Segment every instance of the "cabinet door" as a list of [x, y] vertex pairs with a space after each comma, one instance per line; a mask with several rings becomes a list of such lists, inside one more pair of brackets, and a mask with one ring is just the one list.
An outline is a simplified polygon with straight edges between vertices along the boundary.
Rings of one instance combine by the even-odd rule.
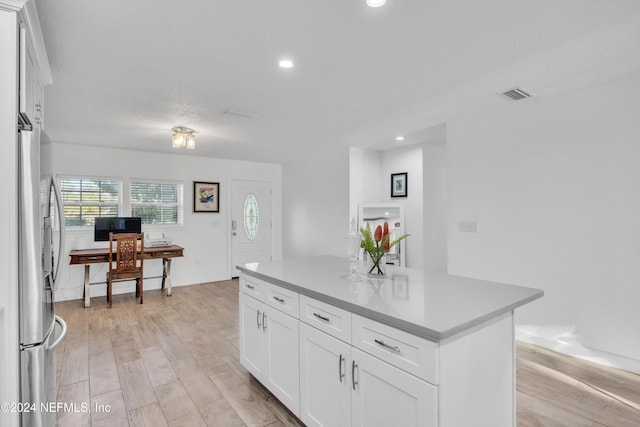
[[299, 415], [299, 360], [298, 319], [292, 317], [272, 308], [266, 308], [265, 326], [266, 330], [266, 356], [267, 364], [266, 371], [265, 386], [296, 415]]
[[25, 26], [21, 23], [20, 28], [20, 66], [19, 81], [20, 93], [19, 106], [20, 112], [24, 113], [28, 116], [30, 120], [34, 120], [34, 85], [36, 73], [36, 67], [32, 47], [31, 40]]
[[34, 81], [34, 121], [33, 125], [40, 127], [40, 129], [44, 130], [43, 120], [44, 111], [43, 113], [44, 90], [43, 87], [39, 80]]
[[393, 366], [352, 347], [352, 366], [353, 372], [352, 385], [354, 389], [352, 393], [352, 427], [385, 427], [392, 426], [415, 427], [437, 427], [437, 391], [436, 387]]
[[263, 330], [263, 323], [265, 318], [264, 311], [264, 304], [240, 292], [239, 299], [240, 357], [241, 364], [258, 379], [262, 381], [265, 364], [265, 334]]
[[348, 426], [351, 421], [351, 410], [350, 353], [350, 346], [339, 340], [304, 323], [300, 323], [300, 383], [301, 411], [300, 418], [307, 426], [316, 427]]

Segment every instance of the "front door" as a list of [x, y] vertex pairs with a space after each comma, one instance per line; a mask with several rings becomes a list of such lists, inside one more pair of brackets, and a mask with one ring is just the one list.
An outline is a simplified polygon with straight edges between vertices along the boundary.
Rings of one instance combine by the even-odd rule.
[[232, 278], [239, 276], [239, 272], [236, 268], [237, 265], [271, 260], [272, 253], [271, 248], [271, 186], [270, 182], [242, 180], [232, 180], [231, 185], [232, 202], [231, 215], [231, 263]]

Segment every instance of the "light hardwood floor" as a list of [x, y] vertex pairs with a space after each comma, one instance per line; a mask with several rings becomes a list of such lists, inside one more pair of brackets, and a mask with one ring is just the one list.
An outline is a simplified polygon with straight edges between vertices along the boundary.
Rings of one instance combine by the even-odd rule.
[[[90, 309], [84, 309], [81, 300], [56, 303], [57, 312], [68, 322], [68, 337], [57, 353], [58, 379], [58, 401], [77, 405], [79, 410], [58, 412], [58, 425], [63, 427], [84, 426], [298, 426], [303, 425], [291, 414], [238, 363], [238, 281], [233, 280], [174, 288], [172, 297], [166, 297], [158, 291], [146, 291], [144, 305], [137, 304], [132, 293], [114, 296], [113, 309], [107, 309], [105, 298], [92, 298]], [[517, 426], [640, 426], [640, 376], [604, 367], [523, 343], [517, 343]], [[89, 405], [91, 412], [82, 412], [81, 404]]]

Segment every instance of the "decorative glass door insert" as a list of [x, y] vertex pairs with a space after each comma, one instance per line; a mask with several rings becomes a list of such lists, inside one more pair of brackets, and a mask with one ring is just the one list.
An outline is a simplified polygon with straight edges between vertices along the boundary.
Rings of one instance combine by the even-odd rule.
[[257, 199], [253, 193], [249, 193], [245, 200], [243, 213], [244, 223], [244, 229], [246, 237], [250, 240], [254, 240], [257, 234], [260, 223], [260, 215], [258, 203]]

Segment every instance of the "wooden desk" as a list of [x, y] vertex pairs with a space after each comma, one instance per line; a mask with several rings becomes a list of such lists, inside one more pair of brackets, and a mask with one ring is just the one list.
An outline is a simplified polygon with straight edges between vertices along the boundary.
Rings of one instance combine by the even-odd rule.
[[[84, 304], [85, 308], [90, 307], [90, 265], [98, 263], [107, 263], [109, 260], [109, 247], [105, 248], [79, 249], [70, 251], [70, 265], [78, 265], [82, 264], [85, 266], [84, 277]], [[171, 259], [177, 257], [182, 257], [184, 248], [176, 245], [144, 248], [144, 260], [155, 259], [162, 259], [163, 263], [162, 286], [163, 291], [166, 289], [167, 296], [171, 296], [171, 279], [170, 275], [171, 265]]]

